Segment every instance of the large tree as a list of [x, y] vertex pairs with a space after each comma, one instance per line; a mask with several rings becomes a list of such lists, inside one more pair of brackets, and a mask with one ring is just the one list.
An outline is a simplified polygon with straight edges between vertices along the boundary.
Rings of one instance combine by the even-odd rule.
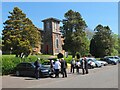
[[4, 28], [2, 36], [3, 42], [3, 52], [8, 51], [6, 52], [10, 52], [10, 50], [13, 50], [11, 51], [17, 55], [15, 56], [20, 56], [21, 54], [22, 53], [27, 56], [32, 52], [32, 48], [36, 47], [36, 46], [40, 45], [41, 41], [40, 33], [38, 29], [39, 28], [36, 28], [30, 19], [25, 16], [27, 15], [23, 13], [22, 10], [17, 7], [15, 7], [12, 12], [9, 12], [10, 16], [8, 16], [8, 21], [7, 19], [4, 23]]
[[120, 57], [120, 36], [118, 36], [118, 54]]
[[73, 11], [74, 10], [69, 10], [69, 11], [65, 13], [64, 17], [66, 18], [64, 19], [63, 20], [63, 25], [62, 29], [63, 31], [63, 35], [65, 39], [64, 41], [64, 45], [63, 47], [66, 51], [71, 52], [71, 53], [73, 56], [74, 57], [76, 52], [80, 52], [81, 55], [83, 55], [89, 52], [88, 51], [89, 42], [86, 36], [85, 29], [87, 27], [86, 23], [83, 19], [79, 12]]
[[114, 43], [111, 30], [110, 30], [109, 26], [103, 26], [99, 24], [94, 30], [95, 32], [95, 34], [92, 39], [90, 45], [90, 51], [91, 55], [95, 56], [96, 57], [103, 57], [107, 55], [111, 55], [113, 51], [114, 45]]

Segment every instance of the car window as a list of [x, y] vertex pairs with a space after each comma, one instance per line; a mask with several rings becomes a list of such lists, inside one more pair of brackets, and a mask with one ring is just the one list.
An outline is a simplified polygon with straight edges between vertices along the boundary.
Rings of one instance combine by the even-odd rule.
[[22, 67], [23, 68], [24, 67], [25, 69], [26, 65], [25, 63], [21, 63], [16, 66], [18, 67]]
[[28, 63], [26, 63], [26, 67], [28, 68], [32, 68], [34, 66], [32, 64]]
[[43, 65], [50, 65], [50, 62], [44, 62]]

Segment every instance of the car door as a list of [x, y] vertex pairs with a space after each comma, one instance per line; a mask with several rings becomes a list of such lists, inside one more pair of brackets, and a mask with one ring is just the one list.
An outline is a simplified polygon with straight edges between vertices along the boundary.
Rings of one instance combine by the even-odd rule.
[[18, 71], [20, 75], [24, 76], [26, 71], [26, 64], [25, 63], [21, 63], [17, 66], [17, 70], [15, 71]]
[[33, 65], [31, 63], [27, 63], [26, 66], [26, 75], [29, 76], [34, 76], [35, 69]]

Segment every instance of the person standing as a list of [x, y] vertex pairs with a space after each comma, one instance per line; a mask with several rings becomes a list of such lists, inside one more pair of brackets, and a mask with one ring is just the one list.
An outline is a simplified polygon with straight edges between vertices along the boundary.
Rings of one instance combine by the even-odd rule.
[[81, 61], [77, 60], [76, 65], [77, 73], [79, 74], [80, 62]]
[[38, 63], [39, 58], [34, 62], [35, 68], [35, 78], [38, 79], [39, 79], [39, 70], [40, 66], [39, 61]]
[[53, 66], [54, 61], [52, 60], [50, 60], [50, 68], [53, 73], [54, 71], [54, 64]]
[[81, 65], [83, 74], [86, 74], [84, 73], [88, 74], [88, 62], [86, 57], [84, 57], [81, 62]]
[[74, 57], [71, 61], [71, 67], [70, 72], [73, 73], [74, 73], [75, 65], [75, 61]]
[[58, 58], [57, 61], [55, 63], [55, 68], [54, 66], [55, 70], [55, 77], [57, 77], [58, 79], [59, 75], [59, 71], [61, 68], [61, 64]]
[[66, 71], [67, 67], [67, 63], [64, 59], [63, 57], [61, 60], [61, 69], [63, 77], [63, 78], [66, 77], [67, 77], [67, 72]]

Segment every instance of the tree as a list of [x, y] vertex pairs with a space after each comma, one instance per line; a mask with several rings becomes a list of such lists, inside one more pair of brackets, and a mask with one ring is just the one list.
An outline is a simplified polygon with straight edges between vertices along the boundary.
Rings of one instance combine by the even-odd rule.
[[112, 33], [109, 27], [110, 26], [103, 26], [99, 24], [94, 30], [95, 32], [95, 34], [92, 39], [90, 45], [90, 51], [91, 55], [95, 56], [96, 57], [103, 57], [107, 55], [111, 55], [112, 51], [114, 47]]
[[118, 36], [118, 54], [120, 57], [120, 36]]
[[21, 10], [17, 7], [16, 6], [13, 10], [13, 12], [9, 12], [10, 16], [8, 16], [8, 21], [7, 19], [4, 23], [4, 28], [2, 36], [3, 42], [3, 52], [8, 51], [6, 52], [10, 52], [11, 47], [13, 48], [12, 51], [12, 52], [16, 54], [16, 56], [20, 56], [21, 54], [22, 53], [27, 56], [31, 53], [32, 53], [32, 48], [36, 47], [36, 46], [40, 45], [41, 41], [40, 32], [39, 33], [38, 28], [35, 27], [30, 19], [25, 16], [27, 15], [23, 13], [22, 10]]
[[113, 42], [114, 47], [113, 45], [113, 50], [111, 54], [111, 55], [116, 56], [118, 55], [119, 46], [118, 43], [119, 38], [118, 40], [118, 35], [113, 33], [112, 35], [113, 39], [114, 44]]
[[87, 26], [85, 22], [79, 12], [74, 11], [70, 10], [69, 11], [65, 13], [64, 17], [66, 18], [64, 19], [63, 20], [63, 24], [62, 31], [63, 35], [65, 38], [64, 42], [64, 46], [63, 47], [66, 51], [71, 52], [72, 56], [73, 54], [73, 57], [75, 57], [75, 53], [78, 52], [80, 52], [81, 55], [83, 55], [87, 53], [88, 53], [89, 49], [88, 48], [89, 45], [88, 44], [89, 42], [86, 36], [85, 29]]
[[2, 39], [0, 35], [0, 50], [2, 50]]

